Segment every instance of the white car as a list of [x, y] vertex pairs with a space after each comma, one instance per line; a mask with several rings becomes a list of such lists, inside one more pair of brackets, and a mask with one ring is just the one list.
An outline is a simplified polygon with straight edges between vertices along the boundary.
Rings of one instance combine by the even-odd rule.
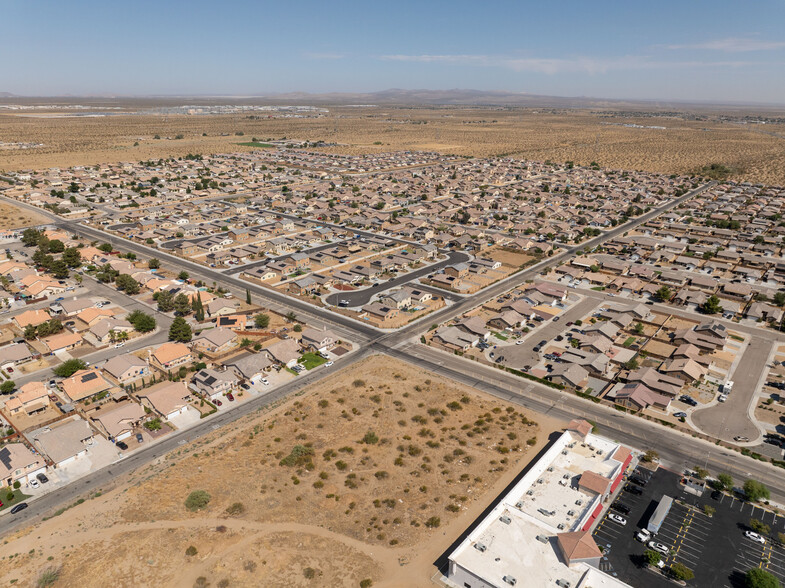
[[617, 523], [624, 526], [627, 524], [627, 520], [623, 517], [619, 515], [614, 513], [610, 513], [609, 515], [608, 513], [608, 519]]
[[518, 345], [520, 345], [524, 343], [524, 341], [519, 339], [520, 340], [517, 340], [515, 344]]
[[261, 383], [265, 386], [269, 386], [269, 382], [266, 378], [262, 378], [264, 379], [261, 379]]
[[718, 402], [724, 402], [727, 400], [727, 396], [724, 394], [720, 394], [718, 398]]
[[333, 361], [329, 361], [324, 364], [326, 366], [324, 367], [329, 367], [335, 364], [334, 363]]
[[651, 532], [647, 529], [642, 529], [635, 534], [635, 539], [642, 543], [646, 543], [647, 541], [651, 540], [653, 536]]
[[766, 544], [766, 539], [761, 535], [752, 531], [747, 530], [744, 534], [747, 538], [752, 540], [763, 545]]
[[39, 482], [35, 479], [30, 479], [29, 482], [29, 486], [34, 489], [36, 489], [40, 487], [40, 486]]
[[114, 348], [119, 348], [124, 346], [125, 344], [125, 342], [119, 342], [114, 345]]
[[651, 549], [658, 552], [663, 555], [669, 555], [669, 551], [668, 547], [661, 543], [654, 541], [649, 541], [648, 546]]

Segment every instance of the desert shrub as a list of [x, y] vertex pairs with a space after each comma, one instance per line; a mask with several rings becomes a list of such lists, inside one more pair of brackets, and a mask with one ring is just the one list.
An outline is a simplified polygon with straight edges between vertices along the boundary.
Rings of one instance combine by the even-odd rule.
[[244, 513], [245, 509], [244, 505], [240, 502], [236, 502], [227, 507], [226, 511], [225, 511], [227, 515], [233, 516], [240, 515]]
[[364, 380], [360, 379], [355, 379], [352, 383], [353, 387], [358, 388], [364, 387], [366, 384]]
[[207, 506], [211, 498], [210, 494], [203, 490], [195, 490], [189, 494], [185, 501], [186, 508], [191, 511], [196, 511]]
[[427, 520], [424, 523], [426, 527], [431, 528], [438, 528], [440, 525], [440, 518], [436, 516], [432, 516]]
[[185, 554], [188, 556], [195, 556], [198, 552], [197, 548], [195, 546], [191, 545], [186, 549]]
[[312, 470], [313, 464], [312, 458], [314, 454], [313, 448], [297, 444], [294, 446], [290, 454], [280, 461], [280, 465], [292, 467], [305, 467]]
[[59, 579], [60, 573], [60, 569], [57, 567], [50, 567], [41, 571], [36, 581], [37, 588], [45, 588], [51, 586]]

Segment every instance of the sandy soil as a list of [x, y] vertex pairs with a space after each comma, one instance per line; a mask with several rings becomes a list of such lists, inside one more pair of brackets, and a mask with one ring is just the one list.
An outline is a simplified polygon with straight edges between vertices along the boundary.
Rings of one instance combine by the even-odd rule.
[[0, 229], [4, 230], [38, 225], [50, 222], [48, 218], [43, 216], [23, 209], [7, 202], [3, 201], [0, 204]]
[[[177, 451], [117, 482], [119, 487], [9, 538], [0, 548], [0, 583], [33, 586], [41, 570], [53, 565], [61, 574], [56, 585], [105, 586], [109, 573], [117, 586], [260, 586], [358, 586], [363, 579], [371, 579], [374, 586], [429, 586], [435, 561], [544, 445], [550, 432], [565, 425], [538, 415], [532, 415], [403, 363], [379, 356], [366, 360], [316, 384], [271, 411], [255, 415]], [[198, 512], [188, 512], [183, 503], [192, 490], [208, 491], [211, 501]], [[314, 450], [297, 465], [281, 464], [297, 444]], [[197, 553], [185, 555], [191, 545]]]
[[[714, 162], [737, 169], [736, 178], [778, 185], [785, 185], [785, 130], [778, 125], [738, 125], [720, 122], [715, 117], [701, 121], [678, 118], [646, 118], [603, 116], [601, 111], [518, 108], [494, 109], [450, 107], [384, 107], [370, 108], [329, 107], [331, 112], [323, 118], [250, 120], [241, 115], [192, 116], [182, 115], [157, 116], [147, 115], [94, 118], [29, 118], [6, 114], [0, 115], [0, 141], [43, 143], [35, 149], [0, 151], [0, 170], [95, 164], [113, 161], [134, 161], [186, 154], [190, 152], [211, 153], [250, 149], [236, 144], [253, 138], [264, 139], [324, 140], [341, 144], [326, 150], [336, 152], [363, 153], [407, 149], [432, 150], [463, 155], [484, 156], [513, 155], [534, 160], [573, 161], [581, 165], [595, 161], [605, 167], [669, 173], [689, 173]], [[619, 126], [629, 123], [666, 126], [664, 130]], [[172, 139], [182, 133], [183, 139]]]

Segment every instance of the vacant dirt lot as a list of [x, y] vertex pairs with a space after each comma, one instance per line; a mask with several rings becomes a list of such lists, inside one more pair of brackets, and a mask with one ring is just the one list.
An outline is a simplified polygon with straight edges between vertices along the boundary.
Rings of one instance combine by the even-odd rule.
[[[273, 410], [247, 418], [228, 431], [219, 431], [133, 474], [116, 489], [16, 535], [0, 548], [3, 565], [0, 582], [34, 582], [40, 570], [53, 565], [61, 570], [58, 585], [105, 586], [109, 573], [117, 586], [161, 585], [166, 586], [357, 586], [366, 578], [376, 586], [427, 586], [434, 571], [433, 563], [542, 447], [550, 432], [565, 425], [521, 411], [414, 367], [385, 357], [372, 357], [313, 386]], [[203, 508], [189, 512], [184, 503], [191, 492], [205, 490], [211, 498]]]
[[[363, 153], [405, 149], [432, 150], [463, 155], [486, 156], [513, 155], [534, 160], [573, 161], [581, 165], [595, 161], [605, 167], [672, 173], [691, 172], [715, 162], [737, 170], [736, 177], [771, 184], [785, 185], [785, 129], [780, 125], [741, 125], [718, 121], [713, 111], [707, 120], [691, 120], [687, 117], [648, 117], [605, 113], [601, 110], [561, 110], [532, 108], [400, 107], [351, 108], [330, 105], [328, 115], [319, 118], [251, 120], [242, 115], [189, 116], [185, 115], [142, 115], [95, 118], [32, 118], [8, 114], [0, 115], [0, 142], [27, 142], [44, 144], [34, 149], [0, 151], [0, 170], [93, 164], [114, 161], [134, 161], [171, 156], [181, 156], [190, 152], [211, 153], [250, 149], [236, 144], [254, 138], [267, 139], [323, 140], [341, 144], [326, 150], [336, 152]], [[628, 127], [624, 124], [666, 127], [662, 129]]]
[[2, 201], [0, 204], [0, 229], [4, 230], [38, 225], [49, 221], [46, 217], [24, 210], [12, 204]]

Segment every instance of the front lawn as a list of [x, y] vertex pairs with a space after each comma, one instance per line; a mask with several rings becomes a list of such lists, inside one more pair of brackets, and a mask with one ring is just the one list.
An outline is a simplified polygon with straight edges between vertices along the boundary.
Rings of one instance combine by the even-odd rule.
[[312, 369], [327, 362], [327, 360], [319, 355], [314, 353], [304, 353], [298, 362], [299, 363], [308, 370]]
[[503, 341], [507, 341], [508, 339], [509, 338], [497, 332], [492, 332], [493, 335], [497, 338]]
[[14, 493], [13, 499], [7, 500], [8, 487], [0, 490], [0, 500], [4, 504], [0, 507], [0, 511], [10, 508], [19, 503], [24, 501], [31, 497], [22, 493], [21, 490], [10, 490]]

